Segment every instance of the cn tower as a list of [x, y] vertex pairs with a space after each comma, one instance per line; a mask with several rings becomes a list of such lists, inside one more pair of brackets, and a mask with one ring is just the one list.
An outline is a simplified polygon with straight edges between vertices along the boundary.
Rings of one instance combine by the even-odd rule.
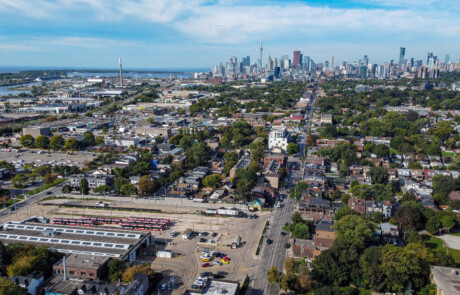
[[260, 38], [260, 45], [259, 52], [260, 50], [259, 65], [259, 71], [262, 71], [262, 59], [263, 49], [262, 42], [262, 38]]

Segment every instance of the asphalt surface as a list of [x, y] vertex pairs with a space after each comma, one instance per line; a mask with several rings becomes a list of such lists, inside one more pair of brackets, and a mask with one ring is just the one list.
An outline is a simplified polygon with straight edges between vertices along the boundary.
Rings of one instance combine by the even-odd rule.
[[[296, 202], [288, 197], [282, 202], [282, 208], [277, 208], [270, 220], [270, 226], [266, 237], [273, 241], [270, 245], [264, 244], [261, 253], [261, 262], [252, 276], [249, 289], [246, 294], [251, 295], [270, 294], [272, 295], [279, 294], [279, 289], [277, 286], [271, 287], [267, 280], [267, 271], [275, 265], [279, 271], [283, 271], [286, 254], [285, 244], [289, 242], [289, 235], [281, 235], [283, 226], [287, 222], [291, 222], [291, 217], [295, 210], [296, 206]], [[288, 158], [288, 165], [289, 177], [285, 193], [289, 194], [289, 189], [295, 186], [297, 182], [303, 179], [304, 173], [304, 163], [300, 156], [307, 153], [308, 149], [306, 145], [306, 141], [310, 126], [310, 121], [316, 96], [313, 96], [311, 106], [308, 106], [304, 117], [305, 123], [302, 133], [298, 135], [299, 153], [296, 155]], [[283, 194], [283, 189], [279, 191]]]
[[48, 189], [36, 195], [27, 198], [11, 206], [4, 209], [0, 210], [0, 224], [10, 220], [11, 215], [18, 213], [16, 212], [22, 208], [24, 208], [26, 211], [32, 203], [37, 202], [48, 196], [57, 195], [61, 195], [62, 186], [68, 182], [64, 182], [54, 187]]

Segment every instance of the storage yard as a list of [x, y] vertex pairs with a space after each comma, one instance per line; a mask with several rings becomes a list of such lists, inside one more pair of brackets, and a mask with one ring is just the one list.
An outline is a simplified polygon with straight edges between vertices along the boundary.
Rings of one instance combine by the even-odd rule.
[[[128, 198], [110, 199], [111, 205], [105, 208], [94, 206], [94, 200], [73, 197], [72, 200], [58, 198], [44, 202], [47, 206], [36, 204], [20, 209], [9, 216], [12, 220], [23, 220], [31, 215], [44, 216], [50, 220], [50, 224], [23, 224], [28, 226], [59, 229], [59, 235], [52, 237], [43, 237], [40, 231], [21, 233], [21, 236], [28, 236], [55, 241], [47, 245], [60, 251], [76, 251], [75, 253], [92, 252], [106, 252], [114, 257], [118, 255], [136, 263], [150, 262], [155, 270], [163, 273], [165, 283], [174, 277], [175, 287], [170, 294], [182, 294], [187, 290], [197, 290], [196, 280], [204, 270], [215, 274], [220, 272], [226, 280], [238, 281], [242, 284], [247, 274], [251, 276], [260, 259], [255, 253], [266, 220], [270, 217], [270, 213], [259, 213], [258, 218], [249, 219], [241, 216], [245, 214], [238, 209], [212, 203], [213, 208], [197, 208], [193, 206], [177, 206], [173, 212], [160, 212], [164, 207], [159, 204], [155, 205], [152, 201], [141, 199], [129, 202]], [[148, 237], [149, 246], [146, 241], [142, 251], [134, 251], [136, 255], [131, 257], [125, 253], [126, 249], [115, 249], [91, 247], [98, 242], [95, 237], [82, 236], [74, 237], [64, 231], [68, 228], [87, 232], [129, 233], [138, 239]], [[81, 245], [71, 245], [62, 246], [62, 240], [73, 240], [92, 243], [85, 248]], [[15, 234], [19, 240], [17, 224], [6, 225], [9, 235]], [[130, 208], [150, 208], [158, 213], [126, 211]], [[117, 245], [128, 245], [117, 240]], [[122, 205], [124, 209], [119, 209], [118, 205]], [[200, 204], [204, 206], [212, 206], [209, 204]], [[134, 246], [128, 246], [129, 251]]]

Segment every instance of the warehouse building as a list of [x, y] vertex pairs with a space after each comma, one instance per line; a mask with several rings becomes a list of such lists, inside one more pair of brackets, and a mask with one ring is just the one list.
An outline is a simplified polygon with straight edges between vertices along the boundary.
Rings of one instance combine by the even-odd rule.
[[79, 254], [109, 257], [126, 261], [133, 262], [144, 248], [150, 245], [151, 235], [148, 231], [140, 233], [136, 232], [118, 230], [77, 227], [61, 226], [63, 225], [56, 226], [45, 224], [29, 223], [15, 224], [9, 223], [1, 226], [0, 235], [0, 240], [5, 244], [15, 243], [34, 244], [39, 246], [44, 245], [53, 250], [63, 253]]

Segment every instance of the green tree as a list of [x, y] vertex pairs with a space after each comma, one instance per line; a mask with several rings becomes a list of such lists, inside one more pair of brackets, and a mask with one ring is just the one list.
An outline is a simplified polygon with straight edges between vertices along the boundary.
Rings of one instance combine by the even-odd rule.
[[376, 145], [373, 151], [378, 157], [390, 156], [390, 149], [387, 145], [381, 144], [377, 144], [379, 145]]
[[11, 181], [13, 186], [17, 188], [23, 188], [27, 182], [28, 181], [28, 177], [26, 175], [22, 174], [18, 174], [14, 176]]
[[35, 140], [35, 147], [38, 148], [44, 149], [48, 149], [50, 145], [50, 141], [48, 137], [44, 135], [39, 135]]
[[33, 269], [33, 267], [34, 257], [28, 256], [24, 256], [14, 260], [14, 263], [8, 266], [7, 271], [8, 276], [26, 275], [26, 274], [30, 273]]
[[297, 154], [299, 151], [299, 147], [297, 143], [289, 143], [287, 146], [287, 153], [290, 155]]
[[98, 145], [104, 144], [105, 140], [104, 136], [97, 136], [95, 139], [95, 144]]
[[335, 213], [334, 215], [334, 219], [337, 221], [346, 216], [351, 215], [357, 215], [357, 212], [352, 209], [346, 205], [345, 206], [341, 206]]
[[335, 223], [334, 226], [337, 232], [337, 238], [343, 240], [348, 241], [361, 247], [365, 246], [367, 242], [371, 240], [376, 229], [376, 224], [363, 218], [363, 217], [355, 215], [347, 215]]
[[122, 177], [117, 177], [114, 182], [114, 187], [116, 192], [121, 194], [121, 189], [123, 185], [127, 183], [127, 181]]
[[257, 181], [257, 177], [256, 173], [252, 170], [245, 170], [240, 168], [236, 170], [235, 177], [237, 180], [237, 186], [235, 190], [236, 194], [239, 198], [239, 199], [248, 201], [251, 196], [251, 192], [252, 188], [256, 182]]
[[85, 145], [90, 146], [96, 145], [95, 144], [95, 138], [94, 134], [90, 131], [86, 131], [83, 135], [84, 136], [84, 140], [83, 140]]
[[187, 157], [187, 166], [190, 168], [195, 168], [199, 166], [200, 164], [204, 162], [207, 157], [208, 149], [206, 143], [202, 142], [198, 143], [196, 143], [191, 146], [187, 151], [185, 154]]
[[22, 288], [18, 286], [17, 286], [11, 281], [9, 279], [4, 277], [0, 277], [0, 295], [20, 295], [24, 294], [24, 292]]
[[151, 168], [151, 164], [149, 162], [141, 161], [138, 161], [130, 163], [129, 168], [129, 174], [132, 175], [144, 175], [148, 173]]
[[409, 169], [422, 169], [422, 167], [420, 163], [418, 162], [410, 162], [408, 166]]
[[282, 277], [282, 273], [279, 272], [276, 266], [274, 266], [270, 268], [270, 269], [267, 273], [267, 279], [270, 284], [272, 287], [280, 283]]
[[107, 185], [101, 185], [94, 188], [94, 192], [101, 195], [106, 193], [110, 193], [111, 191], [111, 187]]
[[447, 215], [443, 217], [441, 221], [443, 229], [444, 228], [451, 229], [455, 224], [454, 218], [450, 215]]
[[203, 181], [203, 185], [207, 187], [211, 187], [215, 189], [221, 185], [221, 175], [217, 174], [213, 174], [205, 177], [205, 178]]
[[381, 292], [385, 286], [385, 276], [381, 267], [381, 247], [372, 246], [366, 249], [360, 258], [360, 267], [362, 272], [363, 282], [364, 286], [373, 290]]
[[331, 248], [321, 252], [322, 253], [313, 260], [313, 270], [312, 274], [313, 278], [329, 286], [347, 286], [351, 283], [358, 284], [361, 282], [361, 273], [359, 264], [360, 252], [360, 248], [355, 244], [350, 241], [342, 240], [336, 240]]
[[108, 281], [111, 283], [116, 282], [121, 279], [124, 272], [126, 268], [126, 263], [122, 261], [113, 259], [110, 259], [108, 263], [107, 264], [109, 272], [108, 273]]
[[460, 189], [460, 179], [458, 179], [458, 178], [454, 180], [452, 176], [448, 176], [444, 175], [440, 174], [442, 175], [437, 175], [432, 179], [432, 183], [433, 189], [435, 194], [441, 193], [450, 194], [452, 191]]
[[136, 195], [138, 192], [138, 188], [134, 185], [130, 183], [126, 183], [125, 185], [124, 183], [120, 189], [120, 192], [125, 195], [128, 196]]
[[16, 170], [15, 166], [12, 164], [6, 161], [0, 161], [0, 168], [5, 168], [13, 172], [17, 171]]
[[51, 149], [55, 150], [62, 149], [64, 145], [65, 142], [62, 136], [58, 135], [53, 135], [50, 140], [50, 144], [49, 144]]
[[311, 235], [310, 236], [310, 231], [308, 225], [304, 223], [300, 223], [296, 224], [292, 233], [293, 235], [293, 237], [300, 239], [310, 239]]
[[33, 136], [29, 134], [26, 134], [21, 137], [20, 142], [22, 146], [31, 148], [35, 146], [35, 140]]
[[405, 249], [391, 244], [387, 244], [382, 249], [381, 269], [386, 277], [385, 286], [387, 290], [402, 292], [410, 282], [416, 289], [422, 288], [428, 282], [430, 270], [429, 265], [435, 262], [435, 259], [432, 253], [424, 247], [422, 247], [418, 244], [408, 244]]
[[64, 185], [61, 190], [62, 193], [67, 194], [72, 192], [72, 186], [68, 185]]
[[384, 167], [371, 167], [370, 170], [370, 175], [373, 183], [376, 184], [384, 184], [388, 183], [389, 175], [387, 169]]
[[395, 212], [394, 218], [397, 223], [401, 227], [403, 231], [407, 231], [412, 229], [414, 230], [418, 230], [422, 229], [423, 225], [423, 215], [419, 208], [412, 206], [402, 206]]
[[69, 138], [65, 141], [64, 148], [64, 149], [69, 150], [78, 150], [80, 145], [78, 140], [74, 138]]
[[237, 153], [235, 152], [226, 152], [224, 155], [225, 161], [228, 162], [237, 162], [239, 159], [239, 157]]
[[84, 195], [88, 195], [89, 191], [89, 184], [86, 178], [82, 178], [84, 179], [81, 179], [79, 185], [79, 189], [80, 193]]

